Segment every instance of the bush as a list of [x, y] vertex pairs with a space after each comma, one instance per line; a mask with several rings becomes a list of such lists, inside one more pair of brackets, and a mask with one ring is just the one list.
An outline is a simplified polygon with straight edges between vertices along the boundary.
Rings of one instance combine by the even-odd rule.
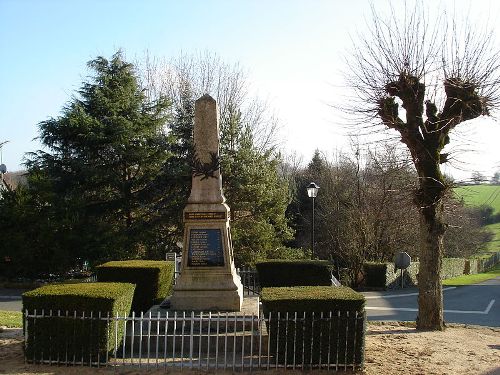
[[128, 260], [126, 261], [112, 261], [101, 265], [96, 268], [97, 280], [100, 282], [124, 282], [136, 284], [136, 288], [132, 305], [132, 310], [137, 313], [144, 312], [148, 310], [153, 305], [161, 303], [172, 291], [175, 268], [174, 262], [164, 261], [136, 260]]
[[360, 294], [347, 287], [332, 287], [310, 286], [308, 287], [268, 288], [262, 289], [262, 300], [264, 312], [267, 318], [271, 313], [268, 330], [270, 339], [270, 350], [279, 363], [302, 365], [325, 363], [354, 364], [361, 367], [364, 360], [364, 338], [365, 330], [364, 297]]
[[386, 288], [386, 278], [387, 264], [385, 263], [366, 262], [363, 266], [363, 270], [365, 281], [365, 286], [369, 287], [373, 287]]
[[326, 261], [307, 260], [293, 261], [284, 261], [275, 260], [271, 261], [260, 262], [256, 264], [261, 287], [317, 286], [332, 286], [331, 265]]
[[24, 329], [26, 340], [25, 357], [31, 361], [44, 360], [48, 359], [54, 361], [60, 360], [77, 362], [81, 361], [86, 362], [105, 361], [107, 353], [113, 351], [117, 342], [119, 346], [124, 334], [124, 325], [121, 321], [116, 328], [113, 323], [98, 317], [117, 316], [128, 316], [130, 312], [135, 286], [131, 284], [121, 283], [81, 283], [77, 284], [69, 284], [47, 285], [23, 294], [23, 311], [28, 311], [29, 316], [36, 315], [40, 317], [30, 317], [26, 319]]

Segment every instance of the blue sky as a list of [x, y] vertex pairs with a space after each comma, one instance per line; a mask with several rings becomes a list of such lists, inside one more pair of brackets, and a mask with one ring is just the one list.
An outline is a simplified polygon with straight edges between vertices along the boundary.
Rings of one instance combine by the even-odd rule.
[[[139, 58], [147, 51], [153, 56], [169, 58], [184, 53], [207, 51], [216, 52], [225, 62], [239, 62], [248, 72], [252, 90], [268, 101], [280, 118], [282, 146], [288, 152], [296, 152], [308, 159], [316, 148], [329, 152], [347, 148], [348, 141], [339, 116], [329, 105], [339, 93], [341, 58], [351, 43], [350, 36], [363, 29], [370, 12], [370, 2], [360, 0], [343, 1], [299, 0], [126, 1], [96, 0], [79, 1], [45, 0], [0, 0], [0, 141], [10, 140], [3, 148], [2, 158], [9, 170], [20, 169], [24, 153], [41, 148], [37, 141], [32, 141], [37, 135], [37, 123], [60, 113], [61, 109], [88, 74], [85, 63], [99, 55], [109, 57], [121, 47], [130, 61]], [[473, 160], [480, 160], [487, 174], [496, 166], [500, 167], [500, 154], [488, 142], [492, 139], [475, 127], [457, 138], [455, 147], [462, 147], [461, 139], [473, 143], [471, 152], [464, 157], [463, 176], [479, 168]], [[478, 18], [489, 16], [491, 25], [500, 24], [500, 4], [493, 0], [474, 1]], [[459, 8], [468, 2], [443, 1], [445, 5]], [[373, 1], [377, 8], [387, 7], [388, 1]], [[494, 128], [500, 128], [500, 123], [486, 125]]]

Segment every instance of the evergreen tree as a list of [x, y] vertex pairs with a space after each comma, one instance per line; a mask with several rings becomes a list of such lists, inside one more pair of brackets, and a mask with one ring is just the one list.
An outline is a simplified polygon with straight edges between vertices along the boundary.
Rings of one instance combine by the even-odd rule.
[[163, 207], [164, 216], [169, 223], [171, 229], [168, 240], [166, 238], [167, 245], [170, 251], [178, 251], [177, 242], [182, 242], [183, 234], [183, 209], [186, 203], [190, 193], [192, 169], [192, 162], [194, 149], [193, 140], [194, 116], [194, 99], [190, 87], [189, 82], [184, 82], [181, 86], [179, 94], [179, 100], [176, 101], [175, 109], [172, 120], [169, 124], [169, 143], [168, 148], [170, 156], [164, 165], [163, 172], [162, 185], [167, 187], [166, 191], [166, 198]]
[[232, 108], [222, 123], [221, 152], [221, 162], [224, 192], [231, 210], [232, 220], [232, 233], [235, 258], [238, 265], [252, 264], [259, 260], [280, 255], [284, 243], [292, 238], [292, 232], [285, 215], [286, 209], [289, 202], [288, 186], [278, 173], [279, 159], [275, 157], [271, 151], [261, 152], [254, 146], [252, 134], [249, 128], [242, 123], [240, 113], [236, 108]]
[[[160, 98], [153, 102], [148, 101], [139, 85], [132, 65], [124, 61], [121, 52], [117, 52], [109, 61], [100, 56], [87, 64], [96, 73], [79, 89], [79, 98], [75, 98], [64, 108], [61, 116], [39, 123], [40, 139], [49, 152], [40, 151], [31, 155], [28, 165], [30, 172], [41, 171], [45, 173], [55, 194], [54, 201], [50, 202], [58, 213], [65, 210], [73, 223], [70, 227], [60, 227], [63, 237], [73, 239], [66, 245], [80, 248], [80, 252], [93, 255], [93, 259], [116, 257], [159, 256], [155, 236], [162, 222], [158, 205], [162, 198], [161, 190], [154, 183], [161, 168], [167, 159], [167, 139], [162, 132], [169, 103], [166, 99]], [[101, 251], [95, 255], [95, 248]]]

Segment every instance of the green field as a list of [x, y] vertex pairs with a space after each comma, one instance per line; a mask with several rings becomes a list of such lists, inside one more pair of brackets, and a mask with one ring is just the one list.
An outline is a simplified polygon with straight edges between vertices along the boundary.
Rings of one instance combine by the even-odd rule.
[[469, 185], [467, 186], [461, 186], [454, 189], [454, 193], [459, 197], [463, 198], [466, 205], [475, 206], [488, 205], [494, 208], [495, 213], [500, 213], [500, 185]]
[[487, 228], [493, 232], [494, 236], [492, 240], [493, 241], [488, 242], [486, 250], [489, 252], [496, 252], [500, 251], [500, 223], [494, 223], [496, 224], [491, 224], [486, 226], [486, 229]]
[[[493, 207], [495, 213], [500, 213], [500, 185], [469, 185], [455, 188], [454, 192], [458, 198], [463, 198], [465, 204], [471, 206], [476, 206], [487, 205]], [[495, 252], [500, 251], [500, 223], [497, 223], [484, 226], [493, 232], [494, 236], [493, 240], [487, 244], [486, 252]]]

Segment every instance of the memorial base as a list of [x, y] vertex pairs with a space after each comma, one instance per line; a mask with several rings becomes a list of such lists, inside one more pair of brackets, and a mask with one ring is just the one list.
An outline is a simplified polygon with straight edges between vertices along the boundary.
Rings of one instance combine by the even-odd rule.
[[171, 304], [171, 309], [178, 310], [219, 311], [241, 311], [243, 296], [243, 288], [239, 277], [235, 274], [225, 272], [221, 273], [205, 270], [185, 270], [178, 279], [172, 296], [170, 300]]

